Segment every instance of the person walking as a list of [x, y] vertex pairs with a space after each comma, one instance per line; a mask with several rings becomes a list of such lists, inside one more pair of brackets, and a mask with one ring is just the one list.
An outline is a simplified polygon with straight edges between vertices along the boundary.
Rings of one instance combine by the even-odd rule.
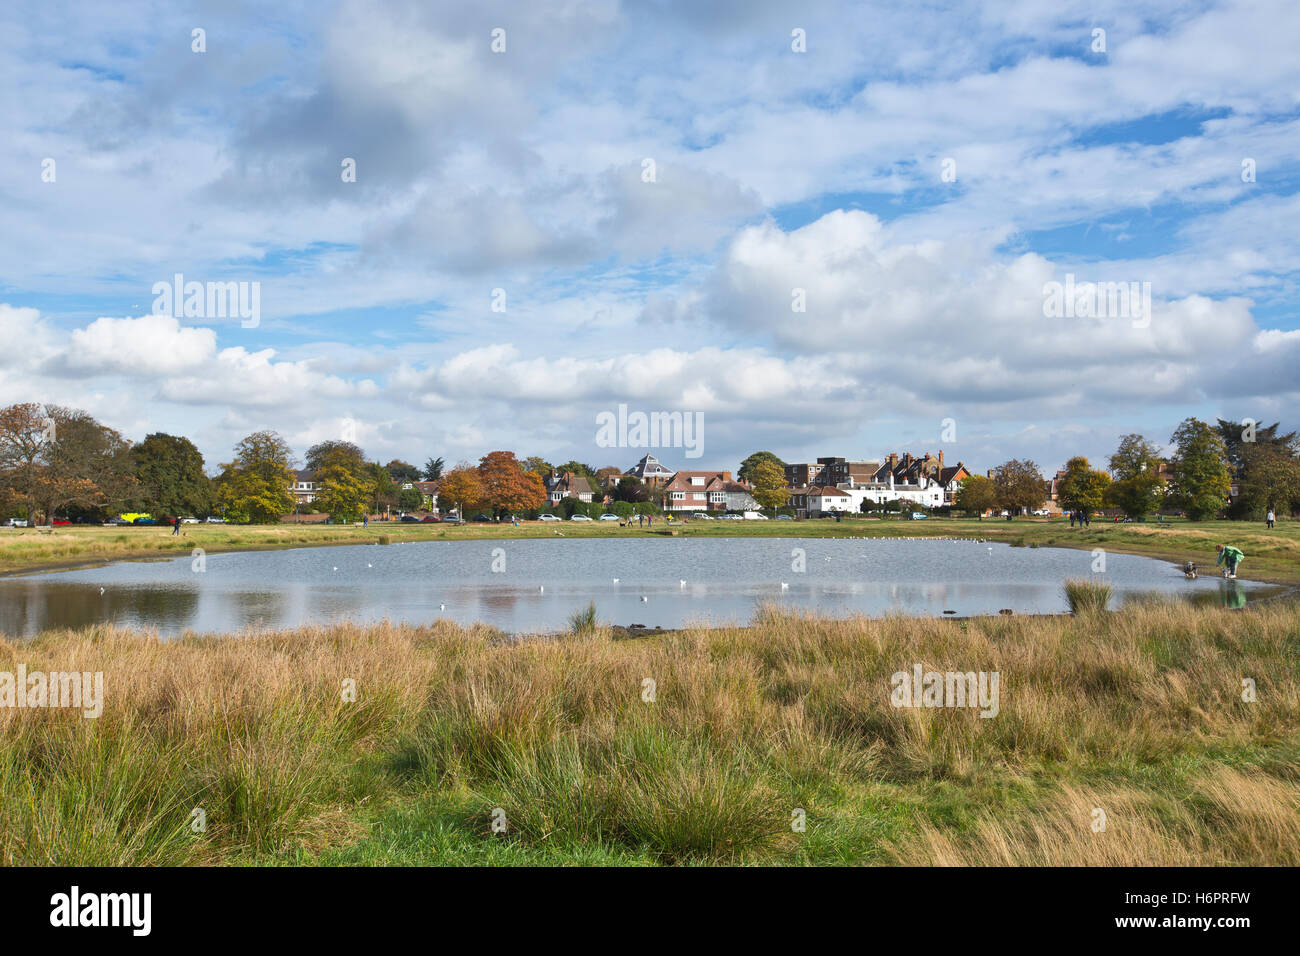
[[1245, 554], [1238, 548], [1221, 544], [1216, 547], [1218, 554], [1216, 565], [1224, 565], [1224, 577], [1235, 579], [1237, 575], [1237, 569]]
[[1070, 527], [1074, 529], [1077, 512], [1071, 511], [1069, 517]]
[[1271, 508], [1266, 515], [1267, 529], [1273, 529], [1275, 522], [1275, 513]]
[[172, 536], [179, 536], [181, 521], [179, 516], [174, 516], [172, 524]]

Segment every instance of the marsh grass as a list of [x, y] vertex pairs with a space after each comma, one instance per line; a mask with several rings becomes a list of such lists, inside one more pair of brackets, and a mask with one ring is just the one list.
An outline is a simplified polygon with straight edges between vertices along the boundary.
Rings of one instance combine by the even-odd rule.
[[1094, 614], [1104, 612], [1108, 609], [1113, 595], [1113, 588], [1109, 583], [1085, 578], [1073, 578], [1065, 580], [1064, 591], [1071, 612], [1075, 614]]
[[[1139, 604], [1109, 614], [1033, 618], [832, 620], [765, 607], [748, 629], [687, 630], [649, 639], [615, 641], [600, 627], [558, 637], [511, 640], [483, 627], [351, 625], [169, 641], [113, 628], [50, 633], [30, 642], [0, 642], [0, 670], [103, 670], [104, 714], [93, 721], [65, 711], [0, 709], [0, 864], [423, 863], [646, 863], [1299, 864], [1300, 836], [1300, 608], [1281, 602], [1250, 612]], [[989, 720], [968, 709], [909, 709], [890, 706], [890, 675], [920, 662], [928, 669], [1001, 673], [1001, 712]], [[1089, 825], [1093, 808], [1104, 807], [1110, 827], [1096, 834]], [[205, 810], [208, 830], [197, 835], [188, 826], [195, 806]], [[1242, 676], [1258, 682], [1257, 701], [1242, 701]], [[807, 813], [807, 831], [791, 832], [794, 810]], [[497, 807], [509, 822], [504, 834], [490, 828]], [[340, 693], [346, 678], [356, 681], [354, 703]], [[656, 681], [653, 702], [642, 698], [645, 678]]]

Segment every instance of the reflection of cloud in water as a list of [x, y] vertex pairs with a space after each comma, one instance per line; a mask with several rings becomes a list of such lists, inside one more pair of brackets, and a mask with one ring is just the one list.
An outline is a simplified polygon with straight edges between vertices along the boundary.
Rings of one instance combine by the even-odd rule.
[[[150, 563], [129, 562], [46, 575], [0, 579], [0, 630], [25, 636], [50, 627], [82, 627], [104, 621], [176, 634], [188, 629], [212, 633], [345, 621], [429, 622], [441, 618], [523, 632], [563, 629], [572, 613], [594, 602], [601, 622], [680, 628], [688, 622], [747, 622], [762, 603], [832, 614], [995, 614], [1004, 607], [1020, 613], [1064, 613], [1063, 580], [1090, 574], [1091, 553], [1064, 549], [1017, 549], [971, 541], [928, 540], [634, 538], [433, 542], [222, 554], [200, 575], [192, 574], [189, 557]], [[1108, 556], [1107, 580], [1125, 603], [1149, 594], [1238, 608], [1263, 591], [1258, 584], [1209, 578], [1187, 581], [1177, 567], [1159, 560], [1117, 554]], [[494, 548], [507, 549], [508, 572], [492, 573]], [[807, 552], [806, 571], [794, 571], [791, 553], [795, 546]]]

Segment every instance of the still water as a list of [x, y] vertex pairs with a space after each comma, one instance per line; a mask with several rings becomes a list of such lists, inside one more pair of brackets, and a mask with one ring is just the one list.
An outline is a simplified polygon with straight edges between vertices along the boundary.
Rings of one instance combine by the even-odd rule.
[[[202, 571], [191, 557], [153, 561], [128, 561], [100, 567], [0, 579], [0, 633], [28, 637], [44, 629], [106, 623], [149, 629], [170, 637], [184, 632], [221, 633], [346, 620], [428, 622], [441, 617], [464, 623], [484, 622], [511, 633], [561, 630], [572, 613], [594, 601], [602, 623], [672, 627], [693, 623], [748, 623], [760, 603], [774, 602], [829, 614], [991, 614], [1007, 607], [1020, 614], [1067, 611], [1062, 585], [1065, 578], [1090, 576], [1094, 558], [1089, 551], [1020, 548], [968, 540], [664, 538], [423, 542], [206, 555]], [[1205, 576], [1190, 582], [1168, 561], [1108, 553], [1103, 578], [1114, 587], [1116, 603], [1148, 592], [1165, 592], [1234, 607], [1272, 590], [1266, 586]]]

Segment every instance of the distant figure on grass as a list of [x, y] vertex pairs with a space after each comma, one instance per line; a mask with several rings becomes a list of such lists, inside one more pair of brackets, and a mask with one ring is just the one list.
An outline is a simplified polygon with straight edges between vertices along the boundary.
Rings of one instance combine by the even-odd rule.
[[173, 518], [172, 527], [172, 535], [175, 536], [179, 535], [181, 522], [179, 515]]
[[1237, 568], [1244, 557], [1244, 552], [1232, 546], [1218, 545], [1216, 549], [1218, 553], [1218, 558], [1216, 565], [1224, 564], [1224, 577], [1236, 579], [1237, 574]]
[[1268, 529], [1273, 529], [1275, 522], [1275, 514], [1271, 508], [1266, 515], [1266, 525]]
[[368, 513], [363, 515], [363, 527], [368, 528], [369, 519]]

